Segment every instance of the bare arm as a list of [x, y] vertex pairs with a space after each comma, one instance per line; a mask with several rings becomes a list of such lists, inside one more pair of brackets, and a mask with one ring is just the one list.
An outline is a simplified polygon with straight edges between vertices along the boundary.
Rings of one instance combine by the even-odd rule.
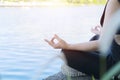
[[[99, 41], [98, 40], [81, 43], [75, 44], [70, 44], [66, 42], [58, 36], [56, 35], [54, 35], [54, 36], [50, 41], [46, 39], [45, 40], [46, 42], [54, 48], [57, 49], [64, 49], [73, 50], [86, 51], [96, 51], [98, 48], [98, 43]], [[56, 44], [54, 40], [57, 40], [58, 42]]]
[[[120, 9], [120, 2], [119, 4], [118, 0], [109, 0], [108, 4], [107, 5], [105, 15], [104, 22], [103, 26], [109, 22], [109, 21], [111, 17], [116, 11]], [[103, 27], [103, 28], [104, 28], [105, 27]]]
[[[64, 49], [73, 50], [88, 51], [95, 51], [99, 49], [99, 40], [91, 41], [82, 43], [74, 44], [69, 44], [58, 36], [56, 35], [54, 35], [54, 36], [50, 41], [46, 39], [45, 40], [46, 42], [54, 48], [57, 49]], [[120, 6], [117, 0], [110, 0], [107, 6], [106, 11], [104, 23], [105, 24], [110, 21], [108, 20], [111, 18], [112, 14], [114, 14], [116, 11], [117, 10], [120, 8]], [[55, 38], [58, 42], [56, 43], [54, 42]], [[103, 32], [105, 31], [102, 31], [101, 34], [105, 34]]]
[[[103, 30], [101, 34], [102, 36], [106, 31], [106, 27], [107, 27], [111, 28], [108, 26], [104, 26], [107, 24], [108, 24], [110, 19], [113, 15], [115, 13], [119, 10], [120, 10], [120, 2], [119, 4], [118, 0], [109, 0], [108, 4], [106, 8], [105, 17], [103, 26]], [[117, 36], [116, 34], [115, 39], [117, 43], [120, 43], [120, 36]]]
[[96, 40], [87, 42], [75, 44], [69, 44], [68, 49], [73, 50], [87, 51], [94, 51], [98, 50], [98, 46], [99, 40]]

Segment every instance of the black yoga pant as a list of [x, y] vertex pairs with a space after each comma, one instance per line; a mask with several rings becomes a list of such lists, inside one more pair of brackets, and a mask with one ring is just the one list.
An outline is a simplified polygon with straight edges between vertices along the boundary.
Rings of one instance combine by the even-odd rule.
[[[102, 65], [103, 69], [105, 67], [107, 67], [107, 69], [111, 67], [109, 66], [112, 66], [114, 62], [113, 61], [112, 56], [111, 58], [111, 54], [107, 54], [109, 55], [106, 57], [104, 57], [101, 56], [99, 51], [87, 52], [72, 50], [65, 50], [63, 49], [62, 51], [64, 54], [66, 58], [68, 66], [69, 66], [77, 70], [87, 74], [90, 75], [94, 75], [94, 77], [99, 79], [100, 77], [100, 65], [101, 65], [100, 61], [101, 57], [102, 57], [102, 59], [106, 60], [106, 66], [104, 65]], [[90, 39], [90, 41], [95, 40], [97, 40], [99, 37], [99, 35], [96, 35]]]
[[[100, 58], [99, 60], [100, 56], [99, 58], [99, 52], [97, 51], [91, 52], [87, 52], [72, 50], [62, 50], [62, 51], [64, 54], [66, 58], [68, 66], [69, 66], [77, 70], [87, 74], [90, 75], [94, 75], [97, 79], [99, 77], [99, 73], [101, 72], [99, 72], [100, 68], [99, 65], [100, 67], [100, 60], [99, 62]], [[97, 40], [99, 37], [99, 35], [96, 35], [90, 39], [90, 41], [95, 40]]]
[[62, 50], [62, 51], [64, 54], [66, 58], [68, 66], [69, 66], [77, 70], [87, 74], [89, 75], [93, 75], [97, 78], [99, 78], [99, 75], [100, 71], [99, 73], [100, 68], [99, 65], [100, 67], [100, 63], [99, 59], [100, 61], [99, 57], [99, 53], [97, 52], [84, 52], [80, 51], [68, 50]]

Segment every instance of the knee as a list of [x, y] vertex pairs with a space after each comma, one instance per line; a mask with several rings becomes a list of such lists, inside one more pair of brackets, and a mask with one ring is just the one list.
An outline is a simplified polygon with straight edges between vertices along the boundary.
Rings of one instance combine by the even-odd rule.
[[61, 51], [62, 53], [66, 53], [70, 52], [70, 50], [62, 49]]
[[62, 49], [61, 52], [65, 55], [69, 55], [73, 53], [75, 53], [75, 51], [74, 50], [70, 50]]

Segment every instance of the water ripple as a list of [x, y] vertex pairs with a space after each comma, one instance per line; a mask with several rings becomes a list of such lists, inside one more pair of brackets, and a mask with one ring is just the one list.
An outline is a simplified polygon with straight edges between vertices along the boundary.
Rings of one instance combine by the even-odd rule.
[[[90, 36], [94, 35], [89, 32], [89, 31], [92, 26], [93, 28], [93, 24], [98, 23], [96, 22], [100, 19], [95, 19], [98, 17], [99, 18], [101, 12], [103, 8], [103, 6], [86, 6], [82, 7], [70, 7], [50, 8], [31, 8], [27, 9], [16, 7], [12, 8], [6, 7], [8, 8], [1, 7], [0, 10], [0, 25], [1, 23], [0, 30], [0, 78], [3, 80], [29, 80], [33, 79], [33, 77], [37, 76], [37, 80], [41, 80], [46, 77], [53, 74], [57, 73], [61, 68], [60, 68], [63, 62], [60, 58], [56, 57], [56, 56], [60, 54], [60, 50], [55, 50], [49, 46], [49, 45], [44, 42], [44, 38], [50, 39], [55, 33], [59, 35], [60, 37], [69, 42], [73, 42], [77, 43], [78, 42], [87, 41]], [[93, 12], [91, 10], [92, 8]], [[97, 10], [99, 9], [100, 11]], [[96, 15], [93, 14], [98, 14]]]

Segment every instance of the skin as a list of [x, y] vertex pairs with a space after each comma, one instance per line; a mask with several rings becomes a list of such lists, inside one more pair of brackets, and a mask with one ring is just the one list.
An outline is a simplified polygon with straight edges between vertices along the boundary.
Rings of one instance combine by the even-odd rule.
[[[71, 50], [86, 51], [95, 51], [99, 49], [99, 40], [92, 41], [81, 43], [74, 44], [70, 44], [65, 41], [59, 37], [59, 36], [55, 34], [52, 38], [53, 39], [49, 40], [45, 39], [46, 42], [51, 46], [56, 49], [64, 49]], [[101, 34], [101, 35], [106, 33], [103, 33], [104, 30], [104, 25], [110, 22], [109, 21], [109, 20], [114, 13], [119, 9], [120, 9], [120, 5], [117, 0], [109, 0], [108, 4], [106, 8], [105, 19], [104, 18], [103, 30], [102, 28], [103, 31], [100, 31], [99, 28], [101, 29], [101, 27], [99, 26], [94, 27], [96, 28], [91, 29], [92, 32], [96, 34]], [[120, 36], [116, 36], [118, 37], [114, 39], [118, 42], [116, 43], [120, 43]], [[59, 42], [55, 43], [55, 41], [56, 40]]]
[[101, 33], [101, 29], [103, 28], [99, 25], [98, 25], [93, 28], [91, 28], [91, 32], [95, 34], [100, 35]]

